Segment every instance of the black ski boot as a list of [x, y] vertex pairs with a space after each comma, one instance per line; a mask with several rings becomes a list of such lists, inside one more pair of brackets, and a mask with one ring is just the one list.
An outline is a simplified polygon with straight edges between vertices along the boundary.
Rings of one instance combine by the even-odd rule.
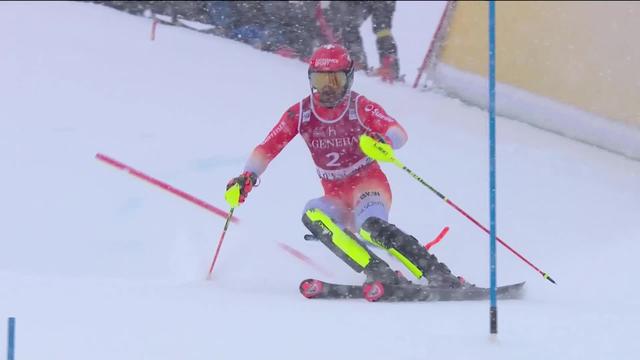
[[[310, 230], [314, 237], [318, 239], [335, 254], [357, 272], [364, 272], [367, 278], [363, 287], [364, 297], [371, 301], [375, 301], [385, 296], [385, 285], [396, 285], [408, 282], [405, 278], [392, 270], [390, 266], [358, 240], [356, 236], [348, 230], [340, 228], [332, 219], [319, 209], [308, 209], [302, 217], [303, 224]], [[305, 288], [301, 288], [304, 296], [313, 297], [323, 290], [315, 288], [311, 285], [307, 284]]]
[[370, 217], [363, 223], [360, 234], [363, 238], [377, 246], [387, 249], [391, 254], [399, 260], [418, 278], [425, 277], [430, 285], [434, 287], [459, 288], [465, 286], [465, 280], [452, 274], [450, 269], [443, 263], [439, 262], [435, 255], [429, 253], [419, 242], [419, 241], [412, 236], [406, 234], [395, 226], [381, 219], [374, 217]]
[[383, 260], [376, 256], [378, 255], [373, 254], [372, 258], [369, 264], [364, 268], [364, 272], [367, 277], [365, 283], [370, 283], [378, 281], [384, 284], [396, 285], [407, 284], [412, 283], [406, 279], [399, 271], [395, 271]]
[[363, 297], [368, 301], [373, 302], [395, 295], [390, 289], [394, 287], [388, 285], [403, 285], [412, 284], [398, 271], [392, 270], [388, 264], [371, 252], [372, 256], [370, 263], [364, 269], [364, 273], [368, 276], [362, 288]]

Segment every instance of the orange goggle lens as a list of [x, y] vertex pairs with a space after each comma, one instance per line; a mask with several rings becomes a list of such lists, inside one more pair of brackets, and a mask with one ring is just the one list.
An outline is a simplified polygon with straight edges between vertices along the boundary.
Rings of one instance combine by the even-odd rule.
[[347, 83], [347, 77], [346, 73], [342, 72], [312, 72], [310, 75], [310, 79], [311, 85], [315, 88], [319, 90], [327, 86], [335, 88], [340, 89], [345, 87]]

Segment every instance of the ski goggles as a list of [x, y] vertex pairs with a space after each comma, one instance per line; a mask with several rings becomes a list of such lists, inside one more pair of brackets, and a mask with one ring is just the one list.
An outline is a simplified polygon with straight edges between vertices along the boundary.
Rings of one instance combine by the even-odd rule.
[[309, 75], [311, 86], [319, 90], [327, 86], [338, 89], [342, 89], [346, 87], [348, 78], [345, 72], [340, 71], [338, 72], [311, 72]]

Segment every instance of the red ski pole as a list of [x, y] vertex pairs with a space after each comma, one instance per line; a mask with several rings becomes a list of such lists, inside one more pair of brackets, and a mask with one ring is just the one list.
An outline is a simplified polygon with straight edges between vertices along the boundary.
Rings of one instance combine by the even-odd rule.
[[[484, 226], [468, 214], [458, 206], [445, 196], [427, 183], [421, 178], [405, 166], [401, 164], [396, 164], [408, 173], [415, 179], [428, 188], [439, 197], [455, 209], [473, 223], [482, 229], [485, 233], [490, 234], [490, 231]], [[498, 237], [496, 237], [496, 240], [507, 249], [543, 276], [543, 278], [555, 284], [557, 283], [546, 273], [542, 271], [527, 259], [519, 253]]]
[[208, 274], [207, 279], [210, 279], [222, 245], [225, 236], [230, 222], [238, 222], [237, 218], [233, 217], [233, 211], [238, 204], [239, 192], [239, 186], [236, 185], [229, 189], [225, 195], [226, 200], [232, 205], [230, 211], [227, 213], [191, 195], [173, 187], [161, 181], [143, 173], [103, 154], [98, 153], [95, 158], [126, 172], [132, 175], [148, 182], [172, 193], [215, 214], [226, 217], [225, 225], [217, 246], [215, 252]]
[[217, 260], [222, 244], [228, 228], [231, 217], [235, 208], [240, 205], [240, 185], [236, 183], [225, 191], [225, 199], [230, 206], [230, 210], [228, 215], [220, 238], [208, 273], [207, 279], [210, 279], [212, 275], [213, 269]]
[[[361, 135], [359, 142], [360, 147], [365, 154], [375, 160], [392, 163], [405, 171], [415, 179], [430, 190], [439, 197], [488, 234], [490, 234], [489, 230], [468, 214], [445, 196], [429, 184], [407, 167], [399, 160], [394, 156], [394, 152], [390, 145], [379, 142], [367, 135]], [[545, 279], [555, 284], [557, 283], [545, 272], [541, 270], [519, 253], [499, 238], [499, 237], [495, 237], [498, 242], [536, 271]]]
[[211, 279], [212, 273], [220, 251], [223, 241], [227, 231], [230, 220], [234, 211], [235, 207], [231, 207], [229, 214], [226, 219], [224, 227], [216, 249], [215, 252], [207, 277], [208, 280]]

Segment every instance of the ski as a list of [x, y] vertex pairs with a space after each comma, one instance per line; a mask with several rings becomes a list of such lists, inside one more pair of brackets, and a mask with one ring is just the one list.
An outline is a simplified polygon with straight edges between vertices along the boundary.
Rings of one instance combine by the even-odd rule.
[[[302, 295], [310, 299], [365, 299], [369, 301], [403, 302], [432, 301], [465, 301], [489, 299], [490, 289], [481, 287], [471, 286], [459, 288], [445, 288], [431, 287], [427, 285], [413, 284], [392, 285], [375, 282], [362, 285], [351, 285], [330, 283], [315, 279], [307, 279], [301, 282], [299, 289]], [[524, 294], [524, 282], [497, 287], [496, 293], [497, 299], [521, 299]]]

